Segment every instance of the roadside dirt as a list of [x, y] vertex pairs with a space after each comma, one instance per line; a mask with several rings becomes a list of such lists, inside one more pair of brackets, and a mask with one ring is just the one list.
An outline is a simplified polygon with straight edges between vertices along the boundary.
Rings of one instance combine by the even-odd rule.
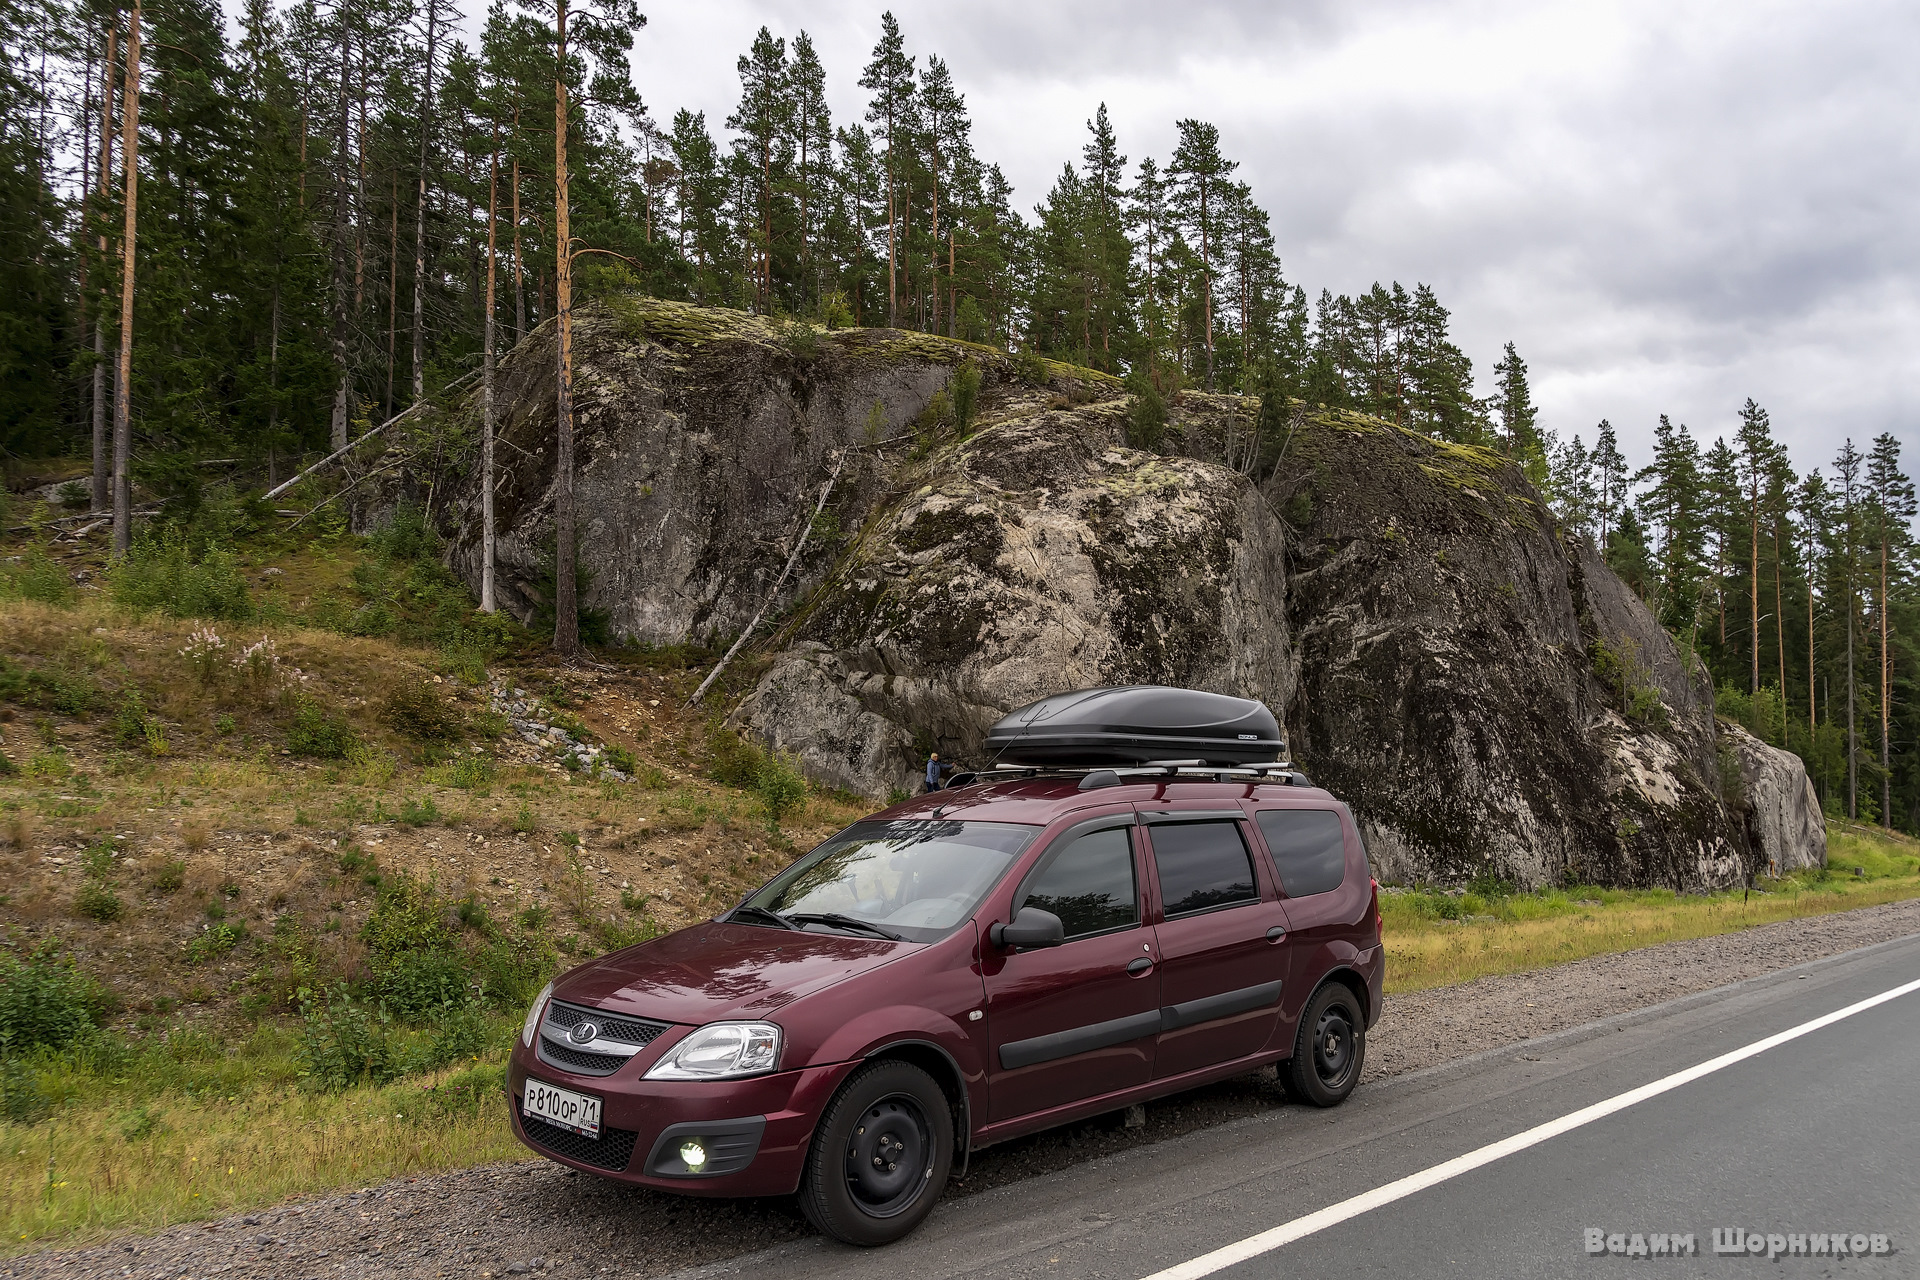
[[[233, 1277], [245, 1280], [291, 1277], [496, 1277], [530, 1274], [570, 1277], [648, 1277], [762, 1248], [809, 1231], [792, 1201], [696, 1201], [618, 1186], [537, 1160], [411, 1180], [86, 1249], [40, 1253], [0, 1263], [0, 1277]], [[1377, 1080], [1920, 931], [1920, 899], [1589, 959], [1538, 971], [1392, 998], [1369, 1042], [1367, 1080]], [[1148, 1107], [1145, 1128], [1125, 1130], [1118, 1114], [991, 1149], [975, 1156], [970, 1175], [948, 1194], [968, 1195], [1137, 1145], [1150, 1143], [1283, 1104], [1271, 1071], [1242, 1077]]]

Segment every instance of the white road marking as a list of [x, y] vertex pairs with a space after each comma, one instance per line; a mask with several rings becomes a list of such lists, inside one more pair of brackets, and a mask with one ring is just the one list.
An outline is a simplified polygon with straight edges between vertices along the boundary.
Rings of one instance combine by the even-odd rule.
[[1469, 1152], [1442, 1163], [1153, 1274], [1143, 1280], [1198, 1280], [1526, 1149], [1704, 1077], [1919, 989], [1920, 980], [1916, 980], [1647, 1084]]

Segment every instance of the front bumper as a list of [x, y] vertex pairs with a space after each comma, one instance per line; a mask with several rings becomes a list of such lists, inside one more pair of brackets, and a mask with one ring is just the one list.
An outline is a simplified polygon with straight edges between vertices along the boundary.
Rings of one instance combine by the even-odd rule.
[[[509, 1070], [508, 1103], [514, 1135], [537, 1153], [586, 1172], [681, 1194], [732, 1197], [787, 1195], [797, 1190], [810, 1139], [821, 1111], [856, 1062], [810, 1067], [740, 1080], [710, 1082], [648, 1081], [637, 1077], [644, 1067], [635, 1062], [611, 1076], [576, 1075], [536, 1059], [532, 1050], [516, 1042]], [[599, 1139], [586, 1138], [521, 1114], [528, 1074], [542, 1081], [604, 1099]], [[699, 1170], [690, 1170], [678, 1157], [681, 1142], [699, 1139], [709, 1158]]]

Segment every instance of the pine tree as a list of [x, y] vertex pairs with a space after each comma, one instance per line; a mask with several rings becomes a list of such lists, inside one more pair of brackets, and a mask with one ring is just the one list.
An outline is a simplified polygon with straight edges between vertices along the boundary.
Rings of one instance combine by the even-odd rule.
[[911, 159], [910, 139], [918, 130], [914, 60], [905, 53], [903, 36], [892, 13], [882, 14], [882, 36], [873, 53], [873, 57], [858, 83], [873, 95], [865, 119], [879, 127], [882, 162], [886, 178], [888, 277], [888, 324], [896, 327], [899, 322], [899, 247], [896, 234], [900, 215], [898, 185]]
[[1749, 397], [1741, 411], [1737, 433], [1740, 482], [1746, 496], [1749, 542], [1749, 591], [1750, 609], [1749, 644], [1751, 661], [1750, 693], [1758, 693], [1760, 664], [1759, 621], [1759, 538], [1762, 491], [1773, 463], [1777, 447], [1772, 440], [1768, 414]]
[[1174, 206], [1188, 233], [1199, 243], [1198, 257], [1208, 390], [1215, 389], [1214, 282], [1218, 254], [1222, 248], [1219, 221], [1228, 177], [1239, 165], [1225, 159], [1219, 148], [1219, 132], [1215, 126], [1192, 118], [1177, 121], [1179, 141], [1167, 172], [1174, 185]]
[[1881, 800], [1880, 813], [1883, 827], [1891, 831], [1891, 716], [1893, 681], [1891, 590], [1901, 587], [1910, 558], [1912, 521], [1920, 512], [1914, 482], [1900, 470], [1900, 442], [1889, 432], [1876, 437], [1866, 462], [1866, 486], [1869, 528], [1877, 559], [1877, 597], [1875, 609], [1878, 630]]
[[787, 93], [790, 150], [797, 156], [796, 192], [798, 197], [801, 270], [805, 281], [804, 299], [817, 303], [823, 291], [821, 275], [814, 258], [816, 243], [815, 222], [830, 204], [832, 187], [833, 129], [825, 94], [825, 72], [808, 33], [802, 30], [794, 38]]
[[1847, 817], [1858, 819], [1858, 741], [1856, 707], [1857, 680], [1854, 642], [1856, 626], [1860, 536], [1867, 513], [1862, 510], [1864, 494], [1860, 484], [1862, 459], [1849, 436], [1834, 461], [1841, 542], [1838, 567], [1842, 576], [1845, 635], [1846, 734], [1845, 757], [1847, 788]]
[[1597, 548], [1604, 553], [1620, 513], [1626, 509], [1629, 470], [1625, 459], [1618, 449], [1616, 433], [1609, 420], [1602, 419], [1597, 428], [1596, 442], [1589, 459], [1595, 492], [1594, 514], [1598, 524]]
[[753, 185], [755, 198], [752, 210], [742, 210], [742, 223], [754, 251], [754, 292], [760, 311], [770, 313], [774, 306], [774, 205], [777, 185], [785, 185], [785, 155], [780, 156], [779, 171], [776, 175], [776, 149], [782, 149], [790, 130], [790, 72], [784, 40], [773, 37], [767, 27], [761, 26], [749, 54], [740, 56], [736, 64], [742, 87], [740, 104], [726, 126], [744, 134], [735, 151]]

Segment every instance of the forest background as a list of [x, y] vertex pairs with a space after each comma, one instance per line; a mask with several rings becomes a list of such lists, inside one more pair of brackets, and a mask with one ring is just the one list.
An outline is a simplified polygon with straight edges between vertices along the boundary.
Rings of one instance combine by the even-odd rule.
[[[1432, 288], [1398, 282], [1315, 296], [1285, 276], [1271, 221], [1214, 125], [1182, 118], [1169, 155], [1129, 158], [1102, 104], [1040, 202], [1023, 211], [1002, 168], [975, 151], [965, 93], [942, 57], [914, 50], [890, 14], [857, 78], [868, 105], [858, 119], [833, 117], [821, 60], [806, 33], [761, 31], [737, 60], [738, 105], [723, 121], [685, 110], [655, 115], [619, 68], [642, 20], [617, 4], [575, 10], [587, 22], [564, 67], [575, 296], [634, 290], [830, 326], [891, 324], [1044, 355], [1121, 374], [1148, 407], [1196, 387], [1357, 409], [1428, 434], [1509, 454], [1712, 672], [1722, 712], [1803, 757], [1827, 808], [1911, 831], [1920, 825], [1920, 712], [1915, 703], [1914, 493], [1893, 434], [1855, 441], [1836, 428], [1831, 459], [1796, 471], [1764, 408], [1750, 400], [1698, 434], [1662, 416], [1649, 457], [1627, 458], [1611, 423], [1562, 431], [1542, 423], [1515, 343], [1492, 355], [1483, 392]], [[93, 478], [77, 502], [104, 509], [115, 403], [124, 389], [133, 481], [172, 520], [191, 514], [212, 481], [259, 489], [475, 371], [485, 342], [489, 237], [499, 274], [492, 316], [507, 344], [552, 317], [557, 302], [554, 12], [537, 4], [495, 6], [467, 39], [445, 0], [250, 1], [233, 25], [202, 0], [166, 0], [142, 10], [135, 147], [128, 147], [130, 13], [106, 6], [0, 0], [0, 445], [16, 477], [48, 458], [86, 456]], [[137, 174], [126, 373], [120, 367], [128, 155]]]

